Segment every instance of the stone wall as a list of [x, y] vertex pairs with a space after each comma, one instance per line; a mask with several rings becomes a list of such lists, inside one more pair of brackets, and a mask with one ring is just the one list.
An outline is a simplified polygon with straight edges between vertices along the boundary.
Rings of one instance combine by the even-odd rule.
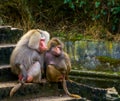
[[[79, 65], [80, 63], [83, 68], [94, 69], [99, 66], [100, 67], [102, 65], [101, 62], [102, 61], [102, 63], [105, 62], [104, 64], [104, 66], [108, 66], [108, 68], [111, 67], [109, 68], [113, 67], [114, 68], [114, 64], [116, 63], [117, 64], [116, 71], [120, 69], [120, 42], [102, 41], [86, 40], [80, 40], [82, 41], [70, 42], [66, 42], [65, 45], [65, 49], [70, 55], [72, 61], [76, 61]], [[102, 55], [102, 58], [101, 58], [100, 59], [102, 59], [104, 60], [100, 60], [99, 59]]]

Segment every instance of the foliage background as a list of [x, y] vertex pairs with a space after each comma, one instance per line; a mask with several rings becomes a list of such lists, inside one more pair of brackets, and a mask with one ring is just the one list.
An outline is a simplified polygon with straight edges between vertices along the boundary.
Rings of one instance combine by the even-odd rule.
[[50, 32], [52, 37], [53, 36], [57, 36], [64, 37], [66, 41], [67, 40], [73, 40], [71, 41], [79, 40], [85, 38], [102, 40], [100, 39], [120, 41], [120, 0], [0, 0], [0, 25], [9, 25], [20, 28], [24, 29], [24, 31], [26, 31], [33, 28], [38, 28], [46, 30]]

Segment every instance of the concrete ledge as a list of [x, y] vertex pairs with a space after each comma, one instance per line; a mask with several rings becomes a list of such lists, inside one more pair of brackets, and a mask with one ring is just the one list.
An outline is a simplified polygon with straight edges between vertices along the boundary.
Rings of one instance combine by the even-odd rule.
[[93, 71], [89, 71], [85, 70], [87, 71], [76, 70], [72, 70], [70, 73], [70, 75], [78, 76], [91, 77], [95, 77], [96, 79], [96, 77], [105, 79], [106, 78], [112, 79], [116, 79], [120, 80], [120, 75], [118, 74], [116, 73], [118, 72], [114, 73], [116, 72], [112, 73], [101, 72]]
[[[67, 81], [67, 85], [70, 92], [73, 93], [80, 95], [84, 98], [88, 99], [92, 101], [119, 101], [120, 99], [118, 94], [116, 90], [113, 88], [108, 89], [96, 88], [81, 84], [73, 82], [71, 82]], [[48, 83], [41, 85], [43, 84], [28, 83], [26, 84], [19, 89], [14, 96], [15, 97], [20, 97], [18, 96], [25, 97], [23, 96], [34, 94], [34, 96], [38, 95], [43, 96], [54, 96], [65, 95], [64, 91], [62, 90], [64, 89], [58, 89], [58, 85], [55, 83]], [[2, 100], [8, 98], [9, 100], [9, 93], [11, 89], [16, 83], [2, 83], [0, 87], [0, 100]], [[85, 101], [87, 100], [82, 100]]]

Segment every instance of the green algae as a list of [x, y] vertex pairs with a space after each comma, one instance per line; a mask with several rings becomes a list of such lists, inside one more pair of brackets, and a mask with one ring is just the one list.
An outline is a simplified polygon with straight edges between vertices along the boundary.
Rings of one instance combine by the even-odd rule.
[[120, 59], [116, 59], [109, 57], [102, 56], [98, 56], [97, 58], [100, 62], [104, 64], [105, 63], [109, 63], [111, 65], [115, 66], [120, 65]]

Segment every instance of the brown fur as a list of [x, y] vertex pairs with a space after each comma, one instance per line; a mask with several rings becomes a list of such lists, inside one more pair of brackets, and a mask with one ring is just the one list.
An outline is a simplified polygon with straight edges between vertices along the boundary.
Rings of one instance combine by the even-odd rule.
[[[45, 60], [47, 62], [46, 66], [47, 64], [46, 73], [46, 77], [49, 82], [59, 82], [61, 81], [63, 85], [63, 87], [66, 93], [67, 94], [72, 97], [79, 98], [81, 97], [78, 95], [73, 94], [69, 93], [68, 88], [67, 90], [66, 80], [68, 80], [68, 75], [71, 69], [71, 64], [69, 56], [66, 52], [63, 51], [63, 47], [64, 47], [63, 43], [57, 38], [53, 38], [49, 41], [48, 46], [49, 47], [48, 51], [49, 49], [48, 53], [46, 51]], [[57, 45], [61, 45], [62, 49], [61, 51], [62, 51], [61, 55], [63, 56], [59, 56], [55, 57], [48, 54], [52, 54], [50, 52], [50, 51], [52, 47], [57, 46]], [[50, 60], [49, 58], [50, 55], [51, 57], [50, 56], [51, 59]], [[49, 61], [52, 61], [52, 64], [50, 64], [51, 62]], [[56, 58], [54, 59], [53, 60], [52, 58]]]

